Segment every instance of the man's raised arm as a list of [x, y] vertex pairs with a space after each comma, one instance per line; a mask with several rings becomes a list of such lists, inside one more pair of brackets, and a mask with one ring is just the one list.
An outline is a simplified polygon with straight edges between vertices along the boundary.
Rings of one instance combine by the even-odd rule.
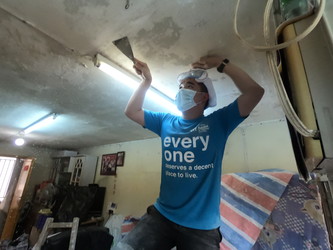
[[149, 88], [151, 84], [152, 80], [151, 74], [149, 68], [146, 63], [143, 62], [136, 59], [135, 58], [135, 63], [133, 67], [136, 71], [136, 73], [142, 77], [142, 81], [138, 88], [135, 91], [128, 102], [127, 107], [126, 105], [125, 112], [126, 116], [130, 118], [132, 120], [143, 126], [145, 125], [144, 118], [144, 112], [142, 108], [144, 100], [146, 93]]
[[[250, 113], [259, 102], [264, 94], [264, 89], [245, 72], [241, 68], [231, 63], [229, 63], [224, 65], [223, 72], [225, 73], [232, 79], [238, 89], [240, 90], [241, 94], [238, 98], [238, 104], [240, 115], [244, 117], [249, 115]], [[192, 68], [200, 68], [209, 69], [215, 67], [219, 67], [223, 62], [223, 58], [219, 56], [207, 56], [200, 58], [200, 60], [192, 64]]]

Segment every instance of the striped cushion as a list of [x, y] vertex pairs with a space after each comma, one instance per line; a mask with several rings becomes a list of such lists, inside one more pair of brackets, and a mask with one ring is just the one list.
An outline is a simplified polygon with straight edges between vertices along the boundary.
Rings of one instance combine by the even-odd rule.
[[222, 176], [221, 189], [221, 202], [220, 206], [221, 216], [221, 231], [223, 235], [223, 240], [221, 244], [221, 249], [251, 249], [258, 237], [262, 228], [279, 199], [283, 193], [287, 185], [293, 174], [289, 172], [253, 172], [249, 173], [226, 174]]

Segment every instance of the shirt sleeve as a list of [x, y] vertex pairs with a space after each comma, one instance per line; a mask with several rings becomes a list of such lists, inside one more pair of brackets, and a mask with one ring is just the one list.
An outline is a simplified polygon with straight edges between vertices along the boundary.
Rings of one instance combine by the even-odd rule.
[[145, 124], [144, 128], [145, 128], [155, 133], [160, 136], [161, 134], [162, 120], [163, 122], [164, 113], [159, 112], [155, 112], [147, 110], [144, 110], [144, 120]]
[[239, 110], [237, 98], [235, 101], [231, 103], [227, 106], [218, 111], [220, 118], [222, 124], [221, 125], [225, 126], [227, 133], [230, 134], [239, 124], [245, 120], [248, 116], [244, 117], [241, 116]]

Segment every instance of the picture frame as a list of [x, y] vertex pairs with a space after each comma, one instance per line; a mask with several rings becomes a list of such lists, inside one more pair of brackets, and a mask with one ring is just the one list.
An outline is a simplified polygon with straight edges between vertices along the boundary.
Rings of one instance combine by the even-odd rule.
[[103, 175], [116, 175], [117, 163], [117, 153], [112, 153], [114, 154], [108, 154], [102, 155], [101, 165], [101, 169], [100, 174]]
[[117, 166], [124, 166], [125, 152], [126, 151], [121, 151], [117, 153]]

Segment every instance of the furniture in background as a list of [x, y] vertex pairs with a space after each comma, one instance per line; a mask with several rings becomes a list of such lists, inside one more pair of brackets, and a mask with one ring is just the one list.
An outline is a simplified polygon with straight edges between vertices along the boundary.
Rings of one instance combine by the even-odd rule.
[[[78, 230], [76, 242], [75, 249], [84, 250], [110, 250], [113, 240], [113, 236], [109, 233], [107, 228], [103, 227], [90, 226], [88, 227], [79, 227]], [[70, 231], [66, 231], [48, 238], [42, 248], [42, 250], [51, 250], [68, 249], [68, 247], [70, 236]]]
[[56, 191], [51, 200], [52, 207], [45, 209], [40, 203], [35, 203], [27, 218], [31, 218], [22, 226], [27, 229], [24, 231], [30, 235], [29, 240], [31, 245], [35, 244], [41, 232], [45, 222], [48, 217], [53, 217], [55, 222], [71, 222], [77, 216], [80, 220], [80, 226], [100, 225], [104, 220], [102, 213], [106, 188], [104, 187], [100, 187], [96, 184], [91, 184], [87, 186], [77, 186], [71, 185], [67, 184], [68, 185], [56, 186]]
[[54, 165], [51, 172], [50, 179], [54, 180], [55, 184], [60, 185], [66, 184], [68, 183], [72, 185], [79, 186], [85, 186], [94, 182], [95, 173], [97, 164], [97, 157], [88, 155], [76, 155], [74, 156], [64, 156], [54, 157]]
[[93, 217], [95, 218], [103, 216], [102, 215], [105, 193], [106, 187], [100, 187], [96, 184], [92, 184], [87, 186], [76, 186], [70, 185], [58, 187], [58, 192], [55, 198], [55, 203], [52, 209], [53, 216], [55, 219], [55, 221], [67, 222], [72, 221], [74, 217], [79, 217], [81, 222], [89, 221]]
[[[85, 250], [110, 250], [113, 240], [113, 236], [109, 234], [108, 228], [102, 227], [93, 226], [85, 227], [79, 227], [79, 218], [75, 217], [72, 222], [53, 222], [53, 218], [49, 218], [47, 219], [39, 238], [32, 250], [52, 250], [65, 249], [72, 250], [76, 249]], [[71, 230], [67, 230], [59, 232], [54, 233], [49, 235], [50, 231], [52, 231], [48, 229], [58, 229], [61, 228], [71, 228]]]
[[71, 228], [71, 230], [69, 244], [68, 250], [74, 250], [75, 248], [76, 241], [78, 230], [79, 222], [79, 218], [75, 217], [72, 222], [53, 222], [54, 218], [48, 217], [44, 225], [41, 233], [37, 242], [33, 248], [32, 250], [40, 250], [43, 245], [44, 244], [49, 232], [49, 229], [58, 228]]

